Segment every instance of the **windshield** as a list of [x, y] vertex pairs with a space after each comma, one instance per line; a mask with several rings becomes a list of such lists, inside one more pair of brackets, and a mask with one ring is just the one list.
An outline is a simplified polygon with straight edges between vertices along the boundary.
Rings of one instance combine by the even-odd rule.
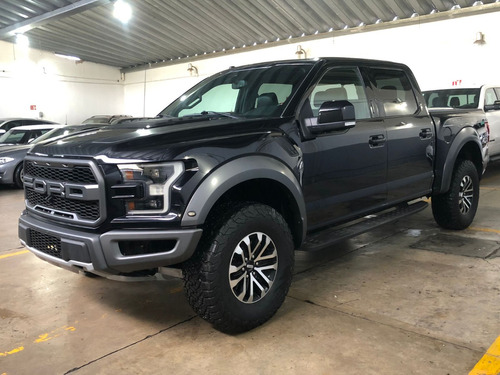
[[471, 88], [469, 89], [466, 88], [462, 89], [452, 89], [428, 91], [423, 92], [428, 108], [448, 107], [457, 108], [477, 108], [479, 103], [480, 89]]
[[289, 64], [284, 65], [262, 66], [229, 71], [204, 80], [183, 95], [163, 110], [158, 116], [164, 117], [211, 116], [239, 118], [274, 117], [279, 117], [309, 71], [313, 65], [303, 63]]
[[1, 136], [0, 137], [0, 144], [27, 144], [32, 142], [32, 141], [51, 129], [41, 129], [31, 130], [20, 127], [18, 128], [14, 128], [10, 130]]

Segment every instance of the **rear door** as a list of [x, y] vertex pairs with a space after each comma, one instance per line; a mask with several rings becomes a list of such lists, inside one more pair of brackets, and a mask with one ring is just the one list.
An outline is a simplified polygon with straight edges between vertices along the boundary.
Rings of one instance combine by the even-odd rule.
[[366, 70], [370, 82], [377, 107], [384, 119], [385, 128], [387, 132], [387, 143], [388, 173], [387, 177], [388, 199], [389, 204], [405, 201], [428, 194], [431, 190], [433, 171], [433, 165], [434, 125], [424, 106], [417, 87], [412, 84], [412, 80], [405, 70], [395, 68], [373, 67]]

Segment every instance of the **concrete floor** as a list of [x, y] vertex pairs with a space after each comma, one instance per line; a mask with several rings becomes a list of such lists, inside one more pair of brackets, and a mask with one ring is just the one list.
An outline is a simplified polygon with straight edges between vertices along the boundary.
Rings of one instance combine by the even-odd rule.
[[163, 282], [123, 283], [73, 274], [43, 262], [21, 247], [17, 239], [17, 218], [23, 207], [22, 191], [0, 187], [0, 342], [0, 374], [177, 374], [394, 374], [468, 374], [500, 333], [500, 165], [491, 164], [482, 182], [480, 207], [475, 221], [470, 229], [461, 232], [443, 231], [434, 222], [429, 208], [416, 215], [345, 242], [325, 252], [313, 254], [297, 252], [296, 274], [289, 294], [283, 306], [272, 320], [261, 327], [242, 335], [229, 336], [214, 330], [191, 311], [182, 292], [182, 281], [173, 278]]

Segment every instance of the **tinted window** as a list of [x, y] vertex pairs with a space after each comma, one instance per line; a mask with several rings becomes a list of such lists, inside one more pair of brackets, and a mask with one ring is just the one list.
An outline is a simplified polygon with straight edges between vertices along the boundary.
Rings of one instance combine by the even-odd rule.
[[357, 68], [335, 68], [328, 71], [313, 90], [308, 100], [314, 117], [318, 115], [319, 107], [326, 101], [347, 100], [352, 103], [355, 109], [355, 119], [362, 119], [370, 117], [370, 113], [363, 83]]
[[424, 97], [429, 108], [445, 107], [462, 108], [477, 108], [479, 103], [480, 89], [451, 89], [427, 91], [424, 92]]
[[380, 105], [386, 116], [394, 116], [409, 115], [414, 113], [417, 111], [418, 107], [410, 81], [404, 71], [388, 69], [370, 69], [372, 82], [374, 86], [374, 91]]

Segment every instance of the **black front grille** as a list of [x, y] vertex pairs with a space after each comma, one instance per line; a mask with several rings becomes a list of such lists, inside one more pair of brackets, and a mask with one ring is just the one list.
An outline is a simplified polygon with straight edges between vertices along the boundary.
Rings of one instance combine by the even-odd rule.
[[99, 200], [92, 200], [88, 201], [67, 199], [57, 195], [53, 195], [47, 196], [48, 195], [38, 193], [30, 188], [26, 187], [25, 190], [26, 194], [26, 198], [32, 207], [40, 206], [39, 210], [46, 212], [44, 209], [62, 211], [69, 213], [73, 213], [77, 214], [79, 218], [89, 220], [97, 220], [100, 215]]
[[25, 161], [24, 174], [27, 175], [53, 181], [61, 181], [85, 184], [96, 184], [97, 182], [90, 167], [86, 166], [76, 166], [69, 168], [37, 165], [30, 161]]
[[31, 247], [35, 248], [37, 250], [53, 257], [62, 258], [61, 251], [61, 241], [59, 238], [42, 233], [34, 230], [30, 230], [30, 237], [29, 242]]
[[89, 161], [80, 161], [82, 160], [29, 157], [24, 161], [24, 182], [25, 196], [27, 209], [52, 220], [76, 223], [88, 226], [94, 226], [103, 221], [106, 216], [103, 191], [104, 187], [99, 175], [99, 170]]

